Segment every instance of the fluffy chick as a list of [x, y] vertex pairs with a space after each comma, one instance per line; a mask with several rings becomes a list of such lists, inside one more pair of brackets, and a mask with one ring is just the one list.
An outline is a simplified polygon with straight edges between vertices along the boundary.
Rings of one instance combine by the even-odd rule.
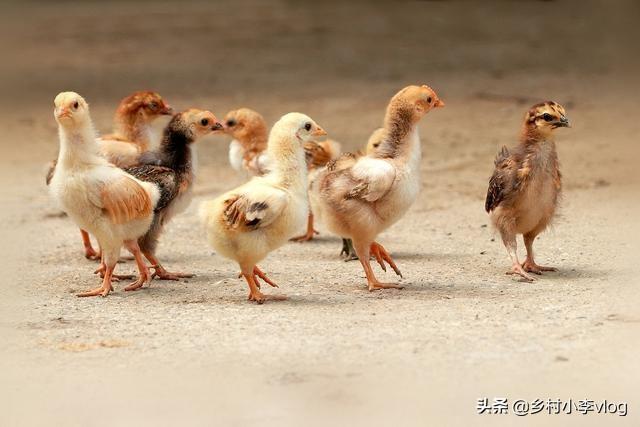
[[266, 297], [260, 291], [258, 277], [273, 286], [277, 286], [260, 269], [256, 264], [266, 257], [268, 253], [283, 245], [303, 225], [308, 213], [307, 188], [307, 174], [302, 144], [326, 133], [308, 116], [298, 113], [285, 114], [272, 128], [268, 141], [267, 152], [271, 161], [270, 172], [262, 176], [256, 176], [247, 183], [212, 200], [203, 203], [200, 212], [207, 231], [210, 243], [220, 254], [237, 262], [249, 287], [249, 300], [262, 304]]
[[417, 126], [420, 119], [432, 109], [445, 106], [430, 86], [407, 86], [392, 97], [384, 119], [384, 133], [379, 146], [374, 153], [359, 158], [354, 155], [346, 155], [328, 165], [325, 173], [318, 181], [314, 190], [318, 192], [319, 207], [318, 211], [323, 221], [332, 232], [341, 236], [351, 238], [356, 252], [365, 272], [369, 290], [388, 288], [402, 288], [397, 284], [377, 281], [370, 264], [370, 255], [374, 256], [379, 265], [386, 271], [386, 261], [400, 277], [400, 271], [384, 247], [375, 241], [377, 235], [401, 218], [411, 205], [419, 193], [421, 150]]
[[[262, 175], [268, 172], [270, 163], [267, 149], [268, 129], [266, 121], [260, 113], [248, 108], [241, 108], [227, 113], [224, 122], [225, 132], [234, 138], [229, 147], [229, 161], [233, 168], [240, 172], [246, 172], [253, 176]], [[310, 183], [319, 169], [338, 157], [341, 149], [339, 143], [330, 139], [326, 139], [321, 141], [309, 140], [304, 145], [305, 156]], [[310, 210], [307, 225], [307, 230], [304, 234], [292, 238], [291, 240], [301, 242], [312, 240], [314, 235], [319, 233], [314, 229], [312, 212]]]
[[[114, 132], [97, 139], [100, 152], [108, 161], [122, 168], [130, 166], [135, 164], [140, 154], [148, 150], [151, 138], [151, 123], [160, 116], [172, 114], [172, 109], [159, 94], [149, 91], [137, 91], [121, 100], [114, 116]], [[100, 253], [93, 248], [89, 235], [85, 230], [80, 230], [86, 259], [100, 259]], [[46, 181], [48, 185], [55, 170], [55, 160], [49, 170]]]
[[112, 289], [112, 277], [123, 244], [134, 255], [140, 275], [138, 279], [124, 290], [134, 290], [143, 285], [149, 278], [149, 271], [143, 259], [136, 240], [146, 232], [152, 221], [154, 208], [160, 196], [158, 189], [153, 185], [142, 182], [107, 161], [100, 153], [86, 101], [75, 92], [63, 92], [56, 96], [54, 113], [59, 129], [60, 149], [56, 168], [50, 183], [51, 194], [60, 206], [77, 225], [95, 235], [102, 249], [103, 282], [100, 287], [78, 294], [78, 296], [106, 296]]
[[268, 159], [266, 153], [268, 134], [268, 127], [266, 122], [262, 115], [255, 111], [248, 108], [241, 108], [227, 113], [224, 120], [224, 131], [233, 138], [229, 147], [229, 160], [233, 169], [239, 172], [243, 173], [247, 172], [252, 176], [265, 174], [268, 170]]
[[[504, 145], [495, 160], [495, 170], [490, 180], [485, 204], [485, 208], [495, 228], [499, 231], [512, 263], [512, 269], [506, 274], [517, 274], [527, 281], [535, 280], [528, 273], [542, 274], [543, 271], [556, 271], [556, 268], [537, 265], [534, 260], [533, 243], [537, 235], [544, 231], [553, 220], [561, 194], [561, 176], [555, 143], [554, 130], [560, 127], [570, 127], [563, 106], [551, 101], [533, 105], [526, 113], [519, 145], [510, 150]], [[517, 254], [516, 234], [522, 234], [527, 254], [524, 263], [520, 264]]]
[[163, 115], [173, 115], [173, 110], [163, 99], [159, 94], [151, 91], [138, 91], [126, 97], [120, 102], [114, 117], [114, 133], [102, 136], [98, 140], [102, 154], [112, 163], [122, 168], [132, 166], [137, 163], [139, 155], [149, 150], [152, 137], [151, 125], [154, 120]]
[[162, 280], [177, 280], [194, 276], [189, 273], [168, 272], [160, 263], [156, 256], [156, 251], [159, 238], [165, 225], [177, 214], [182, 212], [189, 206], [192, 196], [192, 187], [195, 177], [195, 160], [192, 151], [192, 144], [199, 138], [212, 132], [223, 130], [223, 126], [211, 112], [195, 109], [189, 109], [174, 116], [165, 128], [160, 146], [157, 151], [147, 152], [141, 156], [139, 165], [124, 170], [142, 181], [156, 184], [160, 191], [160, 199], [154, 211], [153, 221], [148, 231], [139, 240], [139, 245], [143, 253], [152, 265], [154, 272], [153, 277], [157, 277]]
[[[382, 127], [373, 131], [368, 140], [363, 153], [360, 149], [356, 154], [357, 158], [365, 155], [373, 155], [381, 143], [384, 136], [385, 129]], [[344, 261], [347, 262], [359, 259], [353, 247], [353, 243], [351, 239], [342, 237], [342, 248], [339, 256], [344, 256]], [[313, 202], [310, 206], [314, 206]], [[313, 195], [313, 192], [309, 193]]]

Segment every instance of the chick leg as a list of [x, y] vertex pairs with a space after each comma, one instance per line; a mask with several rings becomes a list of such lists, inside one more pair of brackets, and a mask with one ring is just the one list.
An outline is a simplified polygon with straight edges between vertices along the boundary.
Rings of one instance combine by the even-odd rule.
[[124, 288], [125, 291], [133, 291], [138, 289], [143, 286], [146, 282], [150, 280], [150, 272], [145, 262], [138, 244], [136, 240], [132, 240], [128, 241], [125, 241], [125, 245], [127, 248], [133, 255], [137, 265], [139, 273], [138, 279], [129, 285]]
[[260, 291], [255, 279], [254, 272], [255, 271], [252, 267], [247, 273], [243, 268], [242, 274], [246, 281], [249, 287], [249, 293], [248, 300], [257, 302], [259, 304], [263, 304], [265, 300], [265, 296]]
[[90, 237], [87, 231], [80, 229], [81, 234], [83, 242], [84, 249], [85, 255], [84, 253], [85, 258], [93, 260], [97, 260], [101, 258], [100, 252], [95, 251], [93, 247], [91, 242]]
[[393, 260], [390, 255], [383, 246], [376, 242], [373, 242], [370, 247], [370, 251], [373, 256], [380, 266], [386, 272], [385, 262], [391, 266], [391, 267], [398, 276], [403, 277], [400, 271]]
[[505, 274], [512, 275], [519, 275], [525, 280], [531, 282], [536, 280], [524, 271], [518, 259], [517, 250], [517, 244], [516, 237], [515, 233], [512, 233], [501, 230], [501, 234], [503, 242], [507, 250], [509, 256], [512, 262], [512, 269]]
[[307, 229], [306, 233], [302, 235], [294, 237], [290, 239], [291, 241], [302, 242], [309, 241], [313, 239], [314, 235], [319, 234], [319, 232], [314, 229], [314, 216], [310, 211], [308, 215]]
[[396, 283], [382, 283], [376, 278], [370, 264], [370, 253], [373, 243], [359, 242], [354, 240], [354, 247], [365, 273], [367, 279], [369, 292], [380, 289], [388, 289], [390, 288], [401, 289], [404, 287]]
[[173, 272], [169, 272], [162, 266], [157, 258], [152, 253], [148, 252], [143, 252], [145, 257], [147, 258], [152, 265], [151, 268], [155, 270], [151, 277], [152, 279], [157, 277], [161, 280], [172, 280], [177, 281], [183, 278], [191, 278], [195, 276], [195, 274], [189, 273]]
[[105, 297], [113, 290], [112, 283], [112, 278], [113, 272], [115, 268], [117, 257], [116, 260], [109, 260], [112, 261], [105, 264], [105, 270], [103, 278], [102, 286], [94, 289], [77, 294], [78, 297], [101, 296]]
[[533, 243], [538, 233], [529, 233], [523, 235], [523, 237], [527, 253], [526, 259], [522, 265], [522, 267], [526, 272], [530, 272], [536, 274], [541, 275], [543, 271], [557, 271], [557, 268], [553, 267], [543, 266], [537, 265], [534, 260]]
[[[275, 282], [271, 281], [261, 269], [256, 265], [257, 266], [254, 266], [253, 272], [254, 276], [257, 276], [268, 284], [273, 287], [278, 287], [278, 286]], [[258, 283], [258, 288], [260, 288], [260, 286], [257, 280], [256, 281], [257, 285]]]
[[343, 245], [340, 254], [341, 258], [344, 254], [344, 261], [346, 262], [354, 260], [358, 260], [358, 257], [353, 247], [353, 243], [351, 239], [343, 238], [342, 239], [342, 243]]

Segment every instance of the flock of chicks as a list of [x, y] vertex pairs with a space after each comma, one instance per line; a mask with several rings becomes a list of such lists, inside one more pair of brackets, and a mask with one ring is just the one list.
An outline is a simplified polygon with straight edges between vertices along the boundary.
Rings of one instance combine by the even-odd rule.
[[[221, 123], [212, 112], [192, 108], [176, 114], [157, 93], [139, 91], [123, 99], [116, 112], [114, 134], [97, 137], [86, 100], [73, 91], [57, 94], [54, 113], [59, 129], [60, 151], [46, 178], [54, 200], [81, 229], [86, 258], [100, 259], [101, 285], [78, 296], [107, 296], [113, 289], [112, 281], [128, 278], [114, 273], [123, 246], [133, 255], [139, 273], [135, 281], [124, 288], [128, 291], [137, 290], [152, 279], [177, 280], [192, 274], [166, 271], [155, 254], [164, 225], [189, 205], [195, 176], [195, 160], [191, 145], [209, 132], [225, 132], [234, 138], [228, 151], [231, 167], [252, 177], [243, 185], [201, 204], [200, 213], [211, 245], [220, 254], [237, 262], [249, 288], [249, 300], [262, 304], [267, 297], [260, 290], [262, 282], [278, 286], [257, 266], [268, 254], [289, 240], [306, 241], [314, 238], [314, 214], [332, 232], [342, 237], [347, 259], [360, 259], [370, 290], [402, 287], [396, 283], [381, 283], [376, 277], [370, 263], [372, 257], [385, 272], [388, 266], [403, 277], [388, 251], [375, 238], [404, 215], [418, 195], [420, 184], [421, 146], [417, 124], [426, 113], [445, 104], [429, 86], [406, 86], [389, 100], [382, 127], [373, 132], [364, 152], [341, 154], [338, 142], [321, 138], [327, 134], [312, 118], [300, 113], [285, 114], [269, 129], [262, 115], [245, 107], [228, 113]], [[513, 264], [509, 272], [531, 282], [532, 274], [555, 269], [536, 265], [531, 247], [536, 236], [548, 226], [554, 215], [561, 190], [561, 178], [552, 130], [569, 125], [563, 107], [551, 101], [534, 105], [526, 114], [520, 144], [510, 151], [504, 146], [496, 159], [486, 199], [486, 209], [503, 240]], [[151, 124], [160, 115], [171, 115], [158, 148], [150, 150]], [[521, 264], [516, 253], [516, 234], [523, 234], [527, 255]], [[99, 241], [99, 251], [92, 247], [89, 232]], [[306, 225], [306, 234], [295, 236]]]

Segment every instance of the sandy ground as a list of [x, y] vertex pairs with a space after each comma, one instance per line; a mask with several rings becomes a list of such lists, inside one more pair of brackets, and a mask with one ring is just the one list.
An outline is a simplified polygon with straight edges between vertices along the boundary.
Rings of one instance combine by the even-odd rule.
[[[506, 2], [475, 8], [471, 2], [329, 3], [312, 7], [283, 1], [258, 3], [183, 3], [178, 7], [163, 3], [10, 3], [0, 16], [1, 79], [2, 278], [0, 302], [1, 425], [327, 425], [515, 425], [638, 425], [640, 406], [638, 247], [639, 146], [637, 24], [640, 8], [632, 2], [618, 2], [615, 8], [592, 2]], [[340, 240], [324, 231], [312, 244], [286, 244], [261, 264], [290, 299], [259, 306], [246, 302], [246, 285], [235, 277], [237, 266], [211, 252], [196, 216], [198, 203], [240, 183], [226, 163], [227, 138], [211, 136], [198, 144], [200, 166], [193, 205], [169, 226], [158, 253], [170, 269], [189, 270], [198, 276], [181, 282], [156, 282], [135, 294], [117, 290], [106, 299], [78, 299], [73, 294], [95, 285], [94, 264], [82, 258], [78, 232], [69, 219], [57, 216], [44, 184], [45, 163], [56, 155], [58, 143], [50, 106], [57, 91], [74, 89], [89, 99], [97, 128], [106, 133], [115, 104], [130, 91], [153, 87], [179, 109], [197, 105], [220, 114], [245, 104], [262, 112], [271, 122], [287, 111], [307, 112], [347, 149], [357, 149], [380, 122], [386, 102], [395, 91], [409, 83], [429, 83], [448, 104], [420, 124], [424, 152], [422, 194], [403, 219], [380, 237], [405, 274], [405, 290], [368, 293], [359, 264], [339, 261]], [[503, 246], [493, 238], [482, 204], [497, 147], [514, 143], [526, 106], [549, 97], [565, 105], [574, 127], [557, 134], [566, 191], [556, 226], [537, 241], [539, 261], [561, 269], [529, 285], [503, 275], [509, 263]], [[476, 400], [480, 398], [591, 400], [628, 403], [628, 415], [482, 415], [476, 415]], [[134, 271], [130, 262], [118, 266], [121, 272]]]

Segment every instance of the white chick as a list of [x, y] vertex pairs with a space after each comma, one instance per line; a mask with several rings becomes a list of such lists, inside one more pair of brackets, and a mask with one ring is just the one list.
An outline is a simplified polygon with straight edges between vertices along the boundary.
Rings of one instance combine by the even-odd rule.
[[55, 107], [54, 113], [59, 131], [60, 148], [56, 169], [50, 182], [50, 191], [54, 199], [78, 226], [96, 236], [102, 249], [102, 257], [103, 281], [100, 287], [78, 294], [78, 296], [107, 296], [112, 289], [112, 277], [123, 244], [134, 255], [139, 272], [139, 279], [128, 286], [124, 290], [135, 290], [142, 286], [150, 277], [149, 270], [144, 261], [136, 240], [147, 231], [152, 221], [154, 208], [159, 198], [159, 192], [156, 186], [140, 181], [107, 161], [101, 154], [89, 112], [89, 106], [81, 96], [73, 92], [64, 92], [57, 95], [54, 101]]

